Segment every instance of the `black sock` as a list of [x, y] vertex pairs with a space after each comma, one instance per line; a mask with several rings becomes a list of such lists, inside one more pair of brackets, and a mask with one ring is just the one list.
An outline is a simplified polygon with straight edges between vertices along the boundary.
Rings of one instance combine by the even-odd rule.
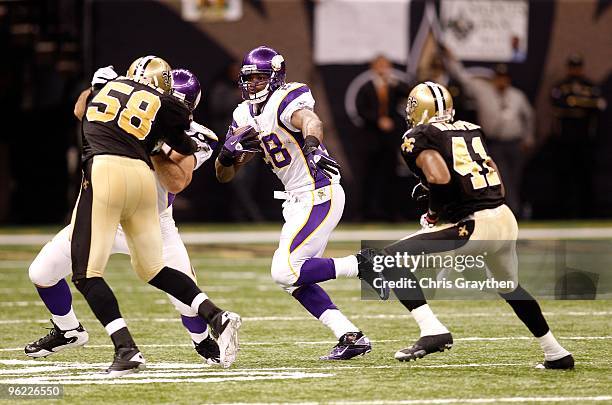
[[214, 316], [223, 311], [223, 310], [217, 307], [210, 299], [207, 299], [201, 303], [198, 309], [198, 314], [204, 318], [205, 320], [210, 321]]
[[525, 290], [519, 285], [513, 292], [505, 294], [500, 294], [512, 308], [521, 321], [526, 325], [532, 334], [536, 337], [542, 337], [549, 331], [549, 327], [543, 315], [540, 307], [537, 301]]
[[74, 281], [76, 288], [81, 292], [95, 315], [102, 325], [106, 325], [115, 320], [122, 317], [119, 310], [118, 303], [114, 294], [103, 278], [98, 277], [92, 278], [85, 278]]
[[127, 327], [124, 327], [111, 334], [111, 339], [116, 349], [125, 348], [137, 348], [137, 347]]
[[411, 311], [427, 303], [423, 291], [418, 282], [418, 280], [412, 272], [408, 270], [391, 268], [383, 272], [383, 274], [388, 281], [400, 281], [400, 278], [407, 278], [413, 281], [415, 288], [395, 288], [394, 292], [400, 303], [406, 307], [410, 311]]
[[164, 267], [158, 274], [149, 281], [149, 284], [169, 294], [179, 300], [186, 305], [191, 306], [194, 299], [201, 291], [190, 277], [183, 273], [168, 267]]

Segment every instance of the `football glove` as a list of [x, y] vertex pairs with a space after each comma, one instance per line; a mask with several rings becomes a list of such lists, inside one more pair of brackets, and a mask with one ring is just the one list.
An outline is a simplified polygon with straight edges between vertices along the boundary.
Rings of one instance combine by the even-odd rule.
[[225, 142], [219, 154], [219, 162], [224, 166], [229, 166], [233, 165], [237, 158], [245, 152], [249, 152], [253, 153], [260, 152], [260, 142], [258, 136], [258, 132], [251, 126], [247, 126], [238, 128], [234, 128], [230, 126], [227, 133]]
[[214, 132], [208, 128], [194, 121], [191, 121], [189, 130], [184, 132], [194, 141], [198, 148], [194, 155], [196, 161], [195, 164], [194, 170], [198, 169], [203, 163], [211, 157], [214, 150], [218, 143], [218, 138]]
[[306, 137], [302, 151], [310, 169], [316, 178], [316, 173], [320, 170], [327, 178], [331, 178], [333, 174], [334, 176], [339, 174], [340, 165], [319, 148], [319, 140], [313, 136], [310, 135]]
[[433, 227], [437, 224], [438, 220], [438, 218], [437, 214], [433, 213], [432, 212], [428, 210], [427, 212], [420, 217], [420, 224], [423, 229], [428, 229]]
[[417, 183], [412, 190], [411, 194], [411, 198], [417, 203], [422, 203], [426, 202], [429, 198], [429, 188], [426, 186], [421, 182]]
[[91, 81], [92, 88], [97, 89], [101, 88], [109, 81], [113, 80], [118, 77], [118, 74], [114, 71], [114, 67], [111, 65], [104, 67], [100, 68], [95, 72]]

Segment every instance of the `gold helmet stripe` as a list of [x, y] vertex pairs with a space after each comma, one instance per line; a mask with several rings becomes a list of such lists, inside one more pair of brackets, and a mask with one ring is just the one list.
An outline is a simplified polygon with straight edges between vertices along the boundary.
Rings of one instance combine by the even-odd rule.
[[437, 110], [435, 115], [443, 114], [446, 108], [445, 103], [444, 97], [440, 89], [436, 83], [428, 81], [429, 82], [425, 82], [431, 92], [433, 96], [436, 101], [436, 110]]
[[144, 75], [147, 65], [156, 57], [154, 56], [150, 55], [142, 58], [141, 59], [136, 68], [134, 75], [134, 77], [140, 77]]

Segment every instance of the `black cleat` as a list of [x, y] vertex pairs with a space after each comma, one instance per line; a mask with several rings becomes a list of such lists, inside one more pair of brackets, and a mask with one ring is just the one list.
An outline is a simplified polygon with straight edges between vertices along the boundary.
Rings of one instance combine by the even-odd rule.
[[220, 365], [220, 352], [219, 347], [216, 341], [210, 336], [208, 336], [203, 340], [199, 343], [193, 342], [195, 350], [201, 357], [205, 359], [206, 363], [210, 365]]
[[320, 360], [348, 360], [357, 356], [362, 355], [362, 356], [368, 353], [373, 349], [370, 341], [362, 332], [347, 332], [339, 340], [338, 344], [334, 346], [328, 355], [320, 357]]
[[80, 323], [77, 328], [64, 331], [61, 330], [51, 321], [53, 325], [48, 334], [40, 339], [25, 346], [24, 352], [27, 356], [36, 358], [45, 357], [71, 347], [76, 347], [84, 345], [88, 340], [89, 334]]
[[573, 355], [569, 354], [559, 359], [550, 361], [546, 360], [544, 361], [543, 365], [545, 369], [574, 369], [574, 360]]
[[376, 272], [373, 268], [374, 257], [384, 255], [384, 253], [380, 250], [372, 248], [363, 248], [355, 255], [358, 262], [358, 277], [369, 285], [377, 294], [381, 300], [386, 300], [389, 298], [390, 290], [386, 282], [386, 280], [382, 272]]
[[126, 348], [121, 348], [116, 350], [115, 356], [113, 362], [106, 371], [107, 375], [112, 378], [122, 376], [128, 374], [137, 372], [146, 368], [145, 364], [145, 360], [141, 353], [137, 347], [130, 347]]
[[398, 351], [395, 354], [395, 358], [400, 361], [406, 361], [415, 360], [423, 357], [429, 354], [437, 352], [442, 352], [445, 350], [451, 350], [453, 343], [453, 341], [451, 333], [442, 333], [444, 334], [433, 335], [420, 337], [412, 346]]

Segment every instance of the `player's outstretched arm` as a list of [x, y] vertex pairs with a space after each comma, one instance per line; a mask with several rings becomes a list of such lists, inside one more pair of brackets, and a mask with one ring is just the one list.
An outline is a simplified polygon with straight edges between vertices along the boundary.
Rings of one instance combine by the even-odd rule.
[[195, 159], [193, 155], [186, 156], [178, 153], [170, 149], [167, 153], [163, 151], [156, 155], [150, 156], [159, 180], [166, 190], [174, 194], [181, 192], [190, 184], [195, 163]]
[[301, 109], [294, 112], [291, 117], [291, 124], [296, 128], [300, 130], [305, 138], [312, 136], [318, 139], [319, 143], [323, 141], [323, 124], [316, 113], [309, 109]]

